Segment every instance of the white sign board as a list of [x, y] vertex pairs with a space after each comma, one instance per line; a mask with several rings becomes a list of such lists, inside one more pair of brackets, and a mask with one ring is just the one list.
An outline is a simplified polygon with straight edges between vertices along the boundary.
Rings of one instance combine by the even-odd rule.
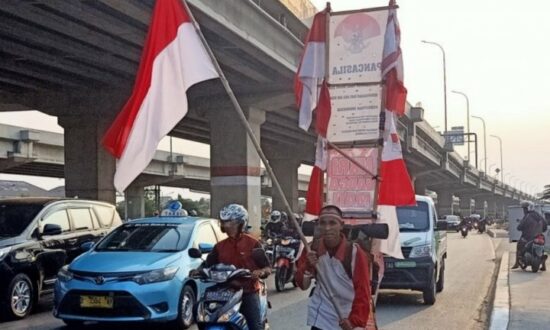
[[327, 138], [332, 143], [356, 141], [375, 140], [379, 138], [379, 121], [381, 102], [381, 88], [378, 84], [374, 86], [330, 87], [331, 103], [331, 115], [328, 127]]
[[381, 70], [381, 65], [383, 53], [384, 41], [384, 36], [386, 28], [388, 13], [387, 8], [379, 10], [348, 13], [339, 14], [335, 13], [331, 15], [329, 26], [329, 69], [328, 67], [329, 84], [358, 83], [376, 83], [382, 81]]
[[[375, 182], [370, 175], [367, 174], [348, 159], [333, 149], [329, 149], [329, 157], [327, 169], [327, 204], [337, 205], [344, 212], [362, 212], [373, 210]], [[376, 173], [378, 153], [377, 148], [349, 148], [350, 149], [344, 149], [345, 153], [373, 173]]]

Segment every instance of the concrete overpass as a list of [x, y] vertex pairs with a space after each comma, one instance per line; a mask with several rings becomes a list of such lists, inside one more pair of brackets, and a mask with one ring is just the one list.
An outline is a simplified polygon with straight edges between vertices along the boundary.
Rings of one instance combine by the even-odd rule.
[[[76, 1], [48, 0], [23, 1], [5, 0], [0, 8], [0, 112], [35, 109], [57, 117], [60, 125], [64, 128], [63, 149], [55, 149], [59, 157], [49, 161], [32, 160], [41, 146], [31, 132], [20, 134], [11, 155], [6, 154], [2, 172], [27, 171], [65, 177], [67, 194], [114, 202], [115, 192], [112, 181], [116, 161], [100, 147], [101, 137], [130, 94], [154, 1], [150, 0], [120, 1], [116, 0]], [[299, 130], [292, 92], [292, 80], [303, 46], [302, 41], [308, 28], [277, 0], [248, 1], [234, 0], [188, 0], [191, 7], [233, 88], [276, 173], [280, 175], [285, 193], [290, 198], [292, 206], [297, 207], [298, 165], [313, 163], [315, 136]], [[211, 144], [209, 170], [213, 213], [228, 202], [240, 202], [249, 208], [252, 222], [259, 221], [260, 212], [261, 174], [260, 160], [236, 118], [219, 81], [210, 81], [196, 86], [189, 91], [189, 113], [170, 134], [177, 137]], [[464, 200], [464, 208], [468, 213], [472, 199], [479, 205], [494, 197], [495, 203], [515, 200], [528, 196], [490, 178], [467, 165], [456, 153], [445, 148], [441, 137], [423, 120], [420, 109], [409, 108], [399, 127], [406, 156], [418, 190], [429, 189], [438, 192], [440, 211], [445, 213], [454, 193]], [[134, 187], [155, 182], [164, 185], [177, 178], [178, 162], [163, 162], [157, 163], [153, 162], [151, 169], [134, 183]], [[280, 200], [274, 198], [274, 206], [280, 206]]]
[[[475, 199], [476, 212], [483, 213], [485, 202], [496, 203], [487, 205], [489, 213], [494, 213], [498, 198], [503, 203], [530, 197], [470, 167], [454, 152], [443, 153], [436, 148], [443, 148], [439, 134], [434, 132], [424, 120], [411, 125], [415, 131], [413, 136], [407, 129], [407, 121], [415, 122], [408, 117], [412, 114], [409, 108], [409, 116], [401, 118], [400, 129], [406, 152], [405, 157], [415, 182], [417, 193], [423, 194], [427, 188], [438, 193], [438, 205], [441, 213], [450, 213], [452, 201], [447, 191], [451, 191], [462, 199], [461, 206], [464, 213], [471, 209], [471, 198]], [[64, 138], [62, 134], [8, 125], [0, 124], [0, 171], [4, 173], [64, 178], [65, 168]], [[138, 201], [142, 196], [142, 187], [155, 184], [192, 189], [207, 192], [211, 192], [211, 176], [210, 162], [208, 158], [179, 154], [158, 150], [153, 160], [142, 174], [137, 178], [128, 191], [128, 195], [134, 199], [134, 205], [142, 205]], [[298, 174], [297, 189], [299, 196], [305, 196], [310, 176]], [[262, 194], [271, 196], [271, 181], [263, 169], [260, 178]], [[443, 164], [438, 167], [437, 162]], [[423, 171], [416, 168], [423, 167]], [[418, 110], [412, 109], [413, 113]]]

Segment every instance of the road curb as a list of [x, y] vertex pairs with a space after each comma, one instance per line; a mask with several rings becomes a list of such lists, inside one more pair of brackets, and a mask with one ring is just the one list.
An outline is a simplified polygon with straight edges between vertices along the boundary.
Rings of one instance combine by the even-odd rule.
[[510, 301], [509, 278], [509, 253], [505, 252], [502, 256], [496, 285], [495, 299], [494, 300], [489, 330], [500, 330], [508, 328], [510, 313]]
[[492, 229], [488, 229], [487, 232], [488, 235], [493, 238], [503, 238], [508, 237], [508, 232], [504, 230]]

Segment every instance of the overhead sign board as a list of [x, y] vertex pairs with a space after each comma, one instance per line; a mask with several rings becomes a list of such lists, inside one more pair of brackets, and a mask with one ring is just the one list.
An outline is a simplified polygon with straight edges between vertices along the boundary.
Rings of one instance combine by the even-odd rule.
[[330, 87], [331, 103], [331, 115], [328, 127], [327, 135], [327, 139], [333, 143], [354, 141], [375, 140], [379, 138], [379, 120], [381, 109], [381, 88], [378, 84], [374, 86], [334, 87]]
[[329, 55], [328, 80], [329, 84], [377, 83], [382, 81], [381, 66], [384, 43], [384, 37], [387, 23], [388, 11], [386, 7], [382, 9], [336, 13], [331, 14], [329, 26]]
[[445, 134], [446, 144], [450, 144], [458, 146], [460, 146], [464, 145], [464, 127], [462, 126], [453, 126], [455, 127], [451, 127], [451, 131], [447, 131]]

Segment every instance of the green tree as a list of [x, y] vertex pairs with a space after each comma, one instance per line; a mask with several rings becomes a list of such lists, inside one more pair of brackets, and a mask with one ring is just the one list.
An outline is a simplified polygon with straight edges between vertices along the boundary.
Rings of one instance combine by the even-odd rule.
[[544, 186], [544, 189], [542, 193], [541, 199], [546, 200], [550, 200], [550, 184]]

